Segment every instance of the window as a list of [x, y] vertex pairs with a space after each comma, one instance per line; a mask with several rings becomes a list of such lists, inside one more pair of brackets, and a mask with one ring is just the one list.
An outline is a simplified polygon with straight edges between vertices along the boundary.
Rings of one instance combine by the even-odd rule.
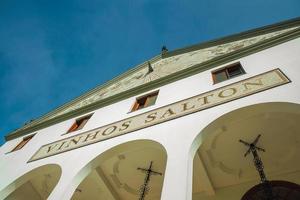
[[35, 135], [32, 135], [28, 136], [23, 138], [23, 140], [11, 151], [16, 151], [22, 149], [34, 136]]
[[213, 72], [212, 73], [214, 84], [224, 81], [228, 79], [230, 79], [240, 75], [245, 74], [245, 72], [240, 63], [236, 63], [234, 64], [229, 66]]
[[131, 111], [135, 111], [143, 108], [148, 107], [155, 104], [158, 94], [158, 91], [155, 92], [150, 94], [137, 98]]
[[91, 117], [93, 115], [89, 115], [85, 116], [75, 120], [74, 124], [71, 126], [67, 133], [68, 133], [78, 130], [82, 129], [87, 122]]

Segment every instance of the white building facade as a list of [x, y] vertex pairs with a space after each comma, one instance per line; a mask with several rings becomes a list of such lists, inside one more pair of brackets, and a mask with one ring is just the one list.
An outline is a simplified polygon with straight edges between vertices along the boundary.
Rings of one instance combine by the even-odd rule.
[[[250, 143], [261, 134], [257, 146], [266, 150], [258, 152], [264, 165], [264, 171], [273, 188], [278, 183], [278, 188], [273, 190], [274, 197], [280, 195], [288, 199], [300, 199], [299, 185], [300, 181], [300, 79], [300, 19], [294, 19], [280, 23], [174, 51], [163, 50], [161, 54], [123, 74], [102, 86], [98, 87], [42, 117], [7, 135], [6, 142], [0, 149], [0, 199], [47, 199], [52, 200], [79, 199], [130, 200], [134, 199], [191, 200], [225, 200], [246, 199], [252, 196], [259, 197], [259, 189], [253, 187], [260, 183], [260, 177], [253, 163], [251, 153], [244, 157], [248, 147], [238, 141], [241, 139]], [[160, 173], [150, 173], [150, 180], [146, 181], [147, 173], [138, 168], [148, 169], [152, 161], [152, 170]], [[145, 183], [147, 192], [143, 193]]]

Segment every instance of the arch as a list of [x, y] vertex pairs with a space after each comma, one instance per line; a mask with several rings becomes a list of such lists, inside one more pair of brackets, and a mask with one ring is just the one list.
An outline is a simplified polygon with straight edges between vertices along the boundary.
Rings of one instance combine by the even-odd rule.
[[[160, 171], [163, 175], [166, 166], [167, 154], [165, 148], [158, 142], [150, 140], [134, 140], [115, 146], [95, 157], [81, 169], [73, 179], [72, 184], [74, 190], [72, 199], [85, 199], [93, 197], [94, 200], [96, 192], [98, 192], [98, 197], [102, 195], [102, 199], [124, 199], [131, 198], [138, 195], [138, 188], [137, 187], [143, 184], [145, 174], [136, 169], [139, 167], [145, 168], [149, 167], [150, 162], [153, 161], [153, 170]], [[158, 175], [150, 179], [154, 182], [150, 188], [152, 196], [158, 195], [160, 196], [163, 177]], [[98, 188], [96, 189], [96, 184]]]
[[298, 114], [296, 113], [299, 113], [299, 108], [300, 104], [288, 102], [266, 102], [264, 103], [260, 103], [247, 106], [236, 109], [217, 117], [217, 118], [212, 121], [203, 129], [200, 132], [194, 139], [190, 148], [190, 155], [194, 156], [197, 150], [201, 145], [206, 138], [209, 137], [210, 129], [213, 129], [213, 125], [218, 125], [214, 123], [220, 123], [223, 119], [231, 117], [233, 117], [239, 113], [243, 112], [247, 110], [250, 110], [255, 107], [255, 108], [265, 110], [269, 108], [274, 111], [286, 110], [286, 112]]
[[[193, 199], [220, 199], [220, 194], [224, 197], [230, 193], [234, 193], [236, 196], [230, 198], [239, 198], [251, 187], [259, 182], [259, 177], [254, 167], [251, 154], [245, 158], [243, 157], [248, 148], [239, 142], [240, 138], [250, 143], [261, 133], [261, 138], [258, 145], [266, 149], [266, 153], [259, 153], [264, 163], [267, 177], [273, 180], [285, 180], [299, 184], [300, 172], [299, 173], [300, 163], [296, 157], [300, 152], [300, 136], [296, 130], [300, 130], [300, 104], [285, 102], [269, 102], [265, 103], [256, 104], [240, 108], [227, 113], [217, 118], [205, 127], [195, 138], [190, 149], [190, 153], [194, 156], [193, 179]], [[195, 176], [201, 174], [202, 181], [196, 180]], [[196, 190], [195, 185], [198, 185]], [[227, 190], [223, 189], [227, 187]]]
[[29, 199], [35, 200], [36, 199], [47, 199], [47, 198], [57, 184], [61, 176], [62, 171], [60, 166], [56, 164], [47, 164], [42, 166], [35, 168], [24, 174], [15, 180], [1, 191], [0, 195], [0, 199], [18, 199], [22, 200]]

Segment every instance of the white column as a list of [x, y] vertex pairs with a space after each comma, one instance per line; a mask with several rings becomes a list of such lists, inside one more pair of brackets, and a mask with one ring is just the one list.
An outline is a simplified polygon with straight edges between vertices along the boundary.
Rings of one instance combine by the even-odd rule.
[[48, 200], [56, 200], [63, 199], [67, 200], [71, 199], [72, 196], [74, 192], [77, 187], [77, 186], [74, 185], [73, 188], [71, 182], [72, 182], [72, 178], [71, 180], [70, 178], [65, 176], [66, 177], [61, 177], [61, 179], [51, 193], [48, 198]]
[[188, 148], [182, 148], [181, 145], [177, 145], [173, 150], [168, 150], [168, 157], [165, 174], [163, 187], [162, 191], [161, 200], [192, 200], [192, 181], [193, 159], [190, 158]]
[[90, 173], [91, 169], [88, 167], [85, 168], [85, 169], [79, 172], [80, 173], [70, 170], [71, 171], [65, 170], [60, 179], [58, 183], [55, 187], [52, 192], [49, 196], [47, 200], [62, 200], [60, 199], [66, 200], [70, 200], [74, 193], [76, 189], [84, 178], [86, 177], [86, 175]]

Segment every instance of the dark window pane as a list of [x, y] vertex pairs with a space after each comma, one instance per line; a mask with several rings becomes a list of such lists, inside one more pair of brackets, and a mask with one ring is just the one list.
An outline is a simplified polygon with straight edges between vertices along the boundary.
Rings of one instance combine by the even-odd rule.
[[215, 72], [212, 72], [213, 78], [214, 83], [218, 83], [234, 77], [241, 75], [245, 73], [240, 63], [235, 63], [237, 64], [232, 65]]
[[150, 96], [147, 98], [146, 105], [147, 106], [149, 106], [154, 105], [157, 97], [157, 95], [152, 95], [154, 96]]
[[214, 79], [215, 83], [221, 82], [228, 79], [226, 73], [226, 72], [224, 69], [223, 71], [219, 71], [214, 73]]
[[87, 122], [91, 117], [93, 115], [89, 115], [82, 118], [76, 119], [74, 123], [70, 128], [67, 133], [82, 129]]
[[240, 65], [235, 65], [237, 66], [234, 66], [227, 68], [228, 74], [230, 78], [243, 74], [243, 71]]
[[77, 130], [82, 129], [89, 119], [90, 118], [86, 118], [82, 120], [80, 121], [82, 122], [80, 122], [78, 127]]
[[157, 98], [158, 92], [153, 93], [146, 96], [138, 98], [135, 103], [132, 109], [132, 111], [138, 110], [155, 104], [156, 98]]
[[138, 109], [143, 108], [145, 106], [146, 100], [148, 98], [144, 97], [142, 98], [141, 98], [137, 100], [138, 104], [139, 104]]

